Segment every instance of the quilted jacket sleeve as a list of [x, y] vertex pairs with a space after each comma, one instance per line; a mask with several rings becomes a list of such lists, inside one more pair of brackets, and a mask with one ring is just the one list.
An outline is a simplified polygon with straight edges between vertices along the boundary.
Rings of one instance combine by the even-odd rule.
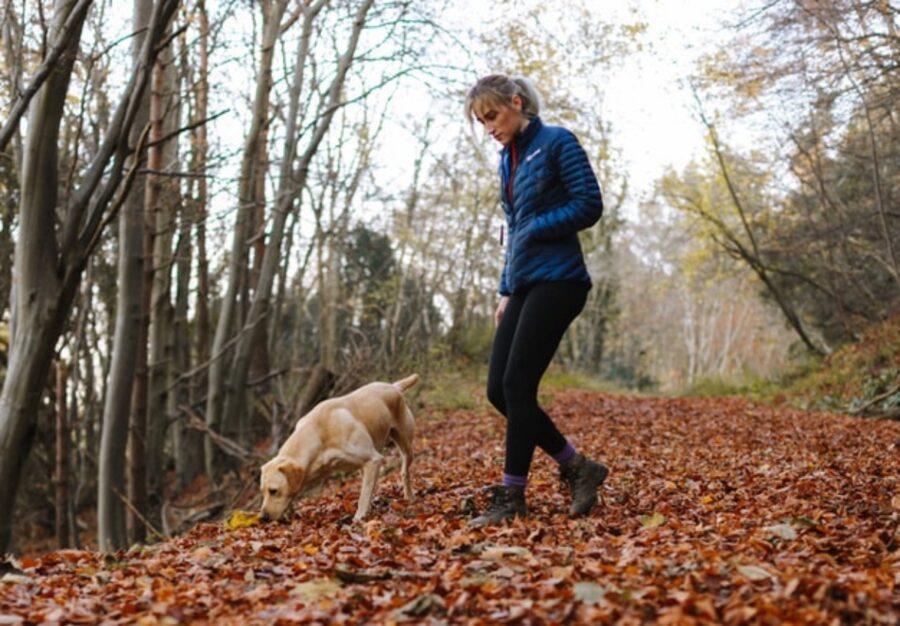
[[561, 181], [566, 191], [567, 200], [562, 204], [537, 215], [532, 226], [532, 235], [537, 239], [553, 239], [566, 237], [595, 224], [602, 215], [603, 207], [601, 194], [598, 183], [584, 150], [572, 132], [565, 132], [558, 145], [557, 156]]

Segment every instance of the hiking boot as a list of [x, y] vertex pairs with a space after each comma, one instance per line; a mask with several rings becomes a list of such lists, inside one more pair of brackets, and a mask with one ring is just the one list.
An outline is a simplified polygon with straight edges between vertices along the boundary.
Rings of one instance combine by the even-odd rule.
[[525, 500], [524, 488], [511, 486], [500, 485], [490, 487], [491, 493], [491, 503], [483, 514], [468, 523], [472, 526], [478, 526], [495, 525], [507, 519], [511, 519], [518, 515], [523, 516], [527, 515]]
[[562, 482], [567, 485], [572, 495], [572, 503], [570, 509], [570, 516], [579, 516], [587, 514], [598, 501], [597, 490], [605, 480], [609, 472], [607, 467], [595, 461], [586, 458], [583, 454], [577, 453], [568, 461], [560, 465], [560, 477]]

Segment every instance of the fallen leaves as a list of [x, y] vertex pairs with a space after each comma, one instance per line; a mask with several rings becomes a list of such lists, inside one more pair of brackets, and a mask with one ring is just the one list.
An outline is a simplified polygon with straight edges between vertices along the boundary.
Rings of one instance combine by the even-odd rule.
[[334, 596], [341, 590], [341, 586], [337, 581], [330, 579], [316, 579], [296, 585], [288, 594], [306, 604], [328, 597]]
[[606, 590], [601, 586], [593, 582], [578, 582], [573, 585], [574, 598], [586, 604], [598, 604], [602, 602], [606, 595]]
[[900, 591], [900, 456], [891, 442], [900, 441], [900, 423], [751, 407], [738, 400], [633, 398], [582, 392], [560, 392], [547, 409], [575, 445], [613, 468], [599, 505], [587, 518], [569, 519], [567, 496], [558, 488], [557, 469], [546, 456], [537, 455], [527, 497], [530, 516], [494, 528], [472, 529], [466, 521], [487, 503], [483, 487], [499, 479], [502, 469], [502, 418], [466, 411], [433, 416], [421, 411], [413, 480], [417, 500], [405, 502], [397, 472], [382, 479], [370, 519], [351, 523], [360, 481], [331, 482], [319, 496], [299, 501], [287, 524], [260, 524], [253, 513], [237, 512], [224, 524], [202, 524], [171, 541], [111, 555], [72, 550], [0, 563], [0, 625], [48, 622], [272, 624], [297, 622], [342, 623], [440, 622], [453, 623], [767, 623], [897, 623]]
[[751, 581], [758, 581], [778, 578], [767, 570], [761, 567], [753, 565], [739, 565], [736, 569], [744, 577]]
[[644, 515], [640, 516], [640, 522], [644, 528], [656, 528], [662, 525], [666, 522], [666, 517], [659, 512], [655, 512], [651, 515]]
[[260, 514], [243, 511], [239, 510], [235, 510], [226, 521], [224, 525], [225, 530], [231, 531], [256, 525], [260, 519]]
[[789, 524], [783, 523], [781, 524], [777, 524], [765, 527], [763, 530], [770, 534], [785, 540], [795, 540], [798, 536], [796, 530]]

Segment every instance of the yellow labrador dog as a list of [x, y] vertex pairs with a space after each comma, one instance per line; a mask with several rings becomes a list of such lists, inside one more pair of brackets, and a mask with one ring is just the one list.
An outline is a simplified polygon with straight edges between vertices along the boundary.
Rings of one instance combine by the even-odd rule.
[[260, 485], [262, 496], [261, 518], [265, 521], [281, 519], [295, 496], [321, 482], [334, 472], [362, 468], [363, 482], [354, 521], [363, 519], [369, 512], [383, 459], [380, 452], [390, 438], [395, 442], [401, 453], [404, 496], [408, 500], [412, 499], [409, 470], [413, 457], [414, 418], [402, 394], [419, 381], [418, 375], [414, 374], [394, 383], [373, 382], [344, 396], [323, 401], [299, 420], [293, 432], [274, 458], [261, 467]]

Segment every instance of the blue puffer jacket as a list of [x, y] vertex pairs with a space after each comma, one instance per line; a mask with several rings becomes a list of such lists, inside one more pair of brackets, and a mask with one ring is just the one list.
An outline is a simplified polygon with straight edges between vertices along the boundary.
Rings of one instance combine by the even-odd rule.
[[[511, 144], [502, 150], [500, 167], [501, 201], [507, 218], [508, 234], [505, 263], [499, 287], [500, 295], [509, 295], [538, 282], [571, 281], [590, 283], [577, 233], [595, 224], [601, 216], [603, 207], [600, 189], [585, 152], [573, 133], [564, 128], [545, 125], [535, 116], [523, 132], [519, 133]], [[510, 186], [509, 174], [512, 168], [515, 172]]]

